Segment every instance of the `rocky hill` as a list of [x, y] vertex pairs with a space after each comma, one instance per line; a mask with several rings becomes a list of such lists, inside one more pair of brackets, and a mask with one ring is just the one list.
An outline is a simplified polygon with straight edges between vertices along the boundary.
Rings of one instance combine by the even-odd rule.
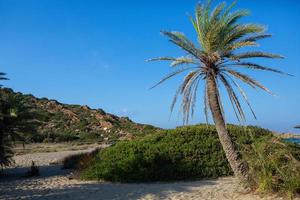
[[126, 139], [130, 139], [136, 136], [143, 135], [158, 129], [150, 125], [139, 124], [132, 121], [126, 117], [120, 117], [107, 113], [101, 109], [92, 109], [87, 106], [63, 104], [55, 100], [50, 100], [46, 98], [37, 98], [32, 95], [25, 95], [7, 88], [0, 89], [0, 95], [7, 94], [22, 100], [31, 107], [36, 119], [39, 123], [36, 133], [31, 134], [30, 136], [26, 136], [28, 142], [41, 142], [45, 141], [54, 142], [81, 140], [112, 141]]

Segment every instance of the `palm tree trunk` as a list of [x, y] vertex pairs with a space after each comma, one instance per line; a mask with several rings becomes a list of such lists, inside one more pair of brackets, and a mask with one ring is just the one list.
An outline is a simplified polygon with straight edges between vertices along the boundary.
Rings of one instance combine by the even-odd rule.
[[219, 93], [216, 81], [214, 77], [212, 76], [211, 76], [207, 78], [207, 89], [208, 101], [209, 105], [213, 118], [218, 134], [219, 139], [226, 155], [226, 157], [235, 175], [243, 181], [246, 181], [248, 178], [248, 167], [246, 163], [242, 161], [237, 150], [236, 149], [231, 137], [230, 137], [226, 128], [225, 122], [221, 108], [219, 97]]

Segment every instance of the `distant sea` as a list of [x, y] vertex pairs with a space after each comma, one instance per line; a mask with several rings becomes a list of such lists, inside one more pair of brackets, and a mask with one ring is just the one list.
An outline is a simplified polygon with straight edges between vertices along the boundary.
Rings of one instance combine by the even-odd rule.
[[300, 144], [300, 138], [289, 138], [284, 140], [286, 140], [286, 141], [295, 143]]

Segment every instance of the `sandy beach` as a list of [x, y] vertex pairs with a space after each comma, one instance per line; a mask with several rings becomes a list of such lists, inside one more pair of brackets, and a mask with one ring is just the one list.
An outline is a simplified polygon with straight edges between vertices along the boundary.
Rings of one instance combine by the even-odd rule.
[[[49, 163], [63, 158], [68, 155], [82, 152], [91, 151], [87, 150], [54, 152], [28, 154], [15, 156], [16, 163], [15, 167], [4, 170], [5, 176], [0, 177], [0, 199], [7, 200], [23, 199], [76, 200], [82, 199], [121, 200], [129, 199], [154, 200], [158, 199], [181, 200], [225, 200], [229, 199], [244, 200], [256, 200], [263, 199], [267, 200], [276, 199], [282, 199], [284, 198], [272, 196], [263, 198], [251, 193], [246, 194], [242, 193], [234, 177], [227, 177], [211, 180], [191, 181], [183, 182], [155, 183], [127, 184], [103, 182], [88, 182], [76, 180], [69, 177], [73, 173], [69, 170], [62, 170], [60, 165], [50, 165]], [[22, 176], [28, 169], [33, 159], [40, 168], [40, 176], [33, 178], [24, 178]]]

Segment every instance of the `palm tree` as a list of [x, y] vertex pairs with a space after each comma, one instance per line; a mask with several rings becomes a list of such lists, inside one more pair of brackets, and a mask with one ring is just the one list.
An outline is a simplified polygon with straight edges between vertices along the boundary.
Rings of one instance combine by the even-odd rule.
[[26, 136], [33, 134], [35, 134], [39, 124], [38, 120], [37, 120], [39, 116], [29, 104], [23, 96], [18, 94], [14, 94], [11, 89], [0, 89], [0, 169], [8, 166], [13, 163], [12, 157], [14, 152], [13, 153], [13, 148], [14, 142], [19, 141], [17, 142], [25, 141]]
[[245, 120], [245, 116], [239, 99], [236, 90], [240, 92], [242, 97], [248, 105], [255, 118], [256, 117], [251, 107], [245, 92], [238, 83], [237, 79], [254, 88], [259, 88], [271, 94], [270, 90], [257, 81], [245, 74], [237, 70], [243, 68], [257, 70], [262, 70], [284, 74], [286, 74], [278, 70], [266, 67], [247, 60], [251, 58], [284, 58], [279, 55], [257, 51], [251, 51], [241, 52], [240, 48], [247, 47], [258, 46], [257, 41], [272, 36], [269, 34], [265, 33], [265, 29], [262, 25], [238, 23], [241, 18], [250, 14], [247, 10], [243, 10], [231, 11], [236, 2], [227, 7], [225, 2], [219, 4], [212, 10], [210, 0], [205, 3], [196, 5], [195, 16], [190, 18], [192, 24], [197, 36], [197, 45], [188, 39], [183, 33], [172, 31], [173, 32], [162, 31], [162, 34], [168, 37], [170, 41], [182, 49], [187, 54], [181, 57], [161, 57], [148, 60], [151, 61], [170, 61], [172, 69], [177, 69], [168, 75], [156, 84], [152, 88], [181, 73], [188, 72], [178, 89], [171, 105], [171, 112], [177, 100], [178, 96], [182, 96], [182, 100], [181, 109], [183, 113], [183, 120], [185, 124], [188, 123], [189, 119], [194, 113], [196, 98], [200, 81], [204, 81], [204, 111], [207, 122], [209, 110], [211, 112], [218, 134], [221, 143], [234, 174], [242, 180], [248, 180], [248, 168], [247, 163], [243, 162], [226, 128], [224, 113], [221, 100], [219, 84], [223, 84], [226, 90], [239, 122]]

